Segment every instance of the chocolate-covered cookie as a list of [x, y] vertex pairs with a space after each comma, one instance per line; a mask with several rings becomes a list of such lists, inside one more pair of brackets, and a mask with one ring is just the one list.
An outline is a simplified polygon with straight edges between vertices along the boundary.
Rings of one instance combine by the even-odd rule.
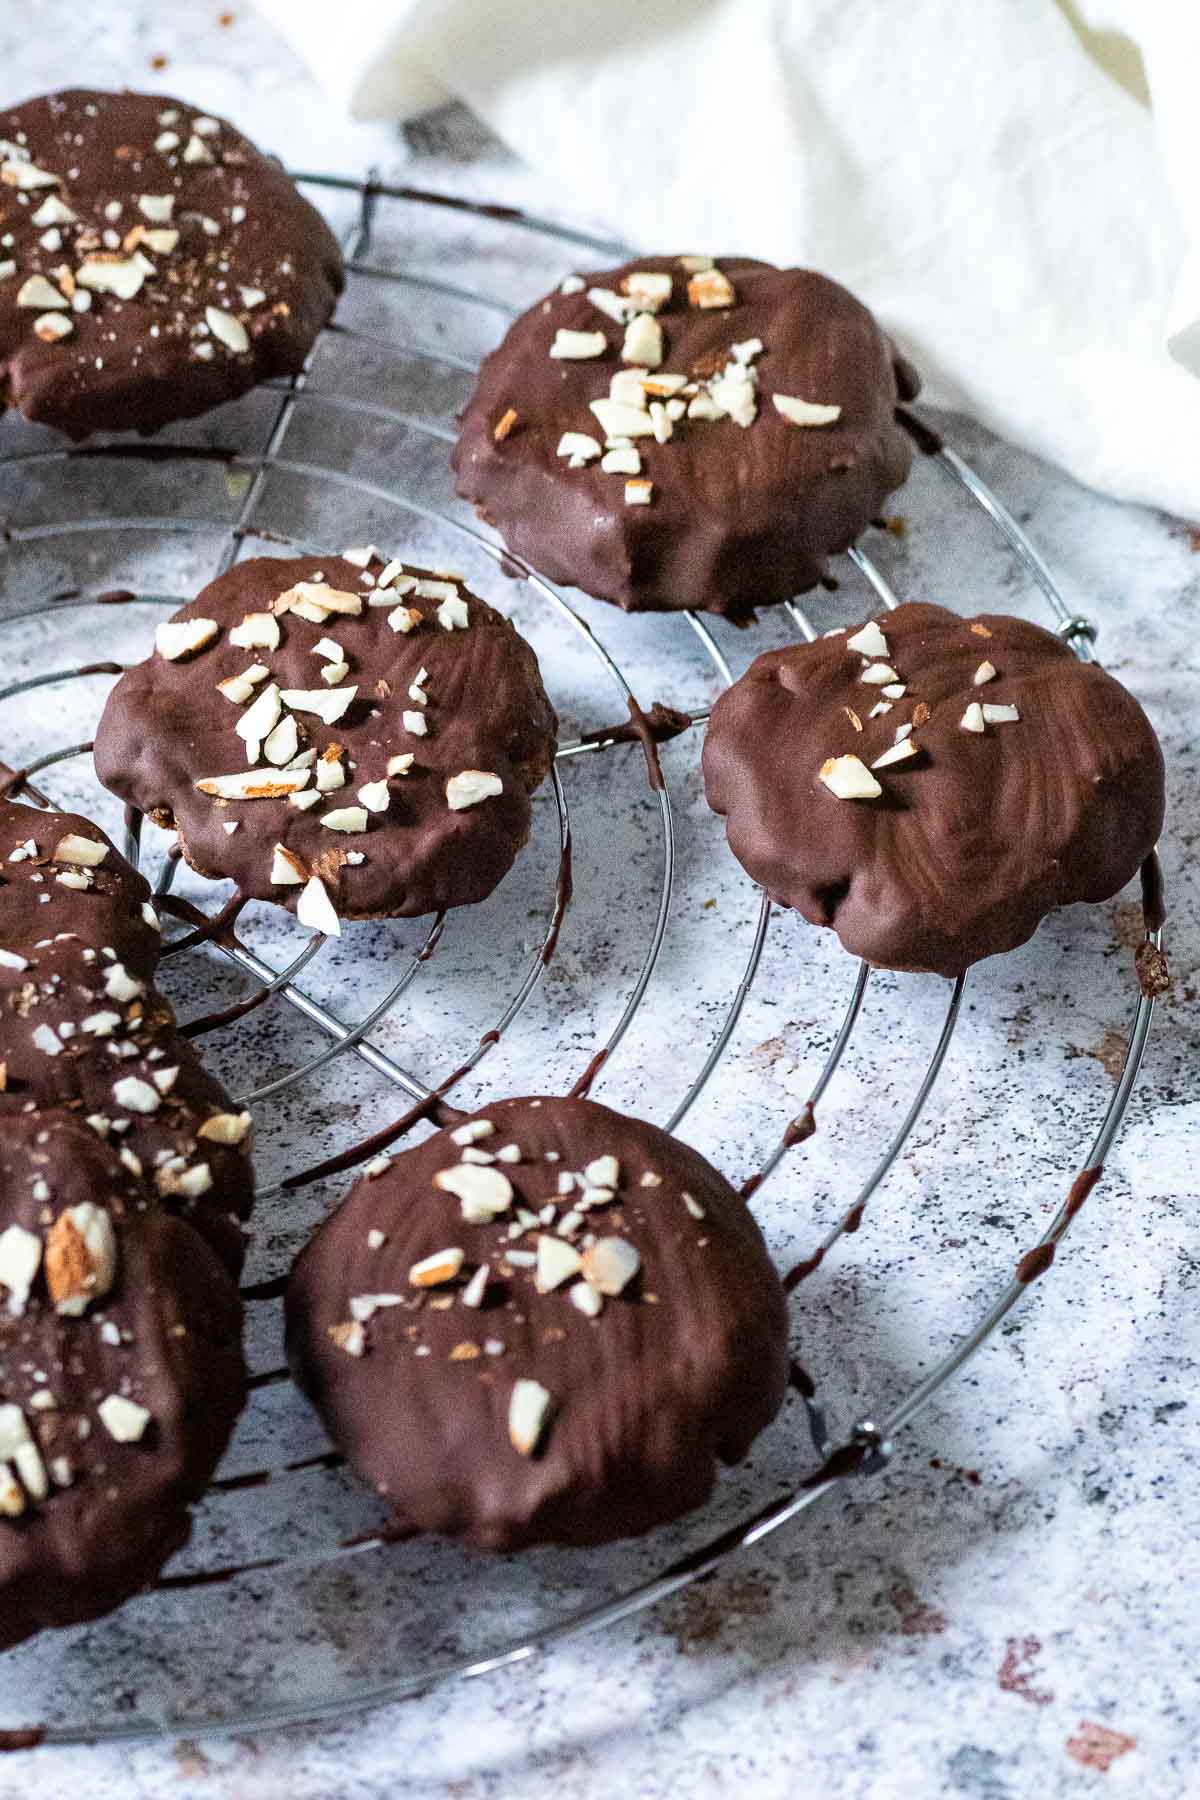
[[912, 446], [893, 416], [897, 401], [915, 396], [919, 380], [865, 307], [837, 283], [811, 271], [777, 268], [748, 258], [641, 257], [617, 269], [573, 277], [519, 318], [483, 365], [452, 459], [459, 493], [474, 502], [514, 551], [547, 576], [632, 611], [695, 608], [748, 621], [757, 607], [785, 600], [821, 581], [827, 557], [850, 546], [908, 474]]
[[469, 1120], [368, 1169], [296, 1262], [286, 1297], [291, 1368], [357, 1472], [389, 1503], [403, 1526], [459, 1536], [487, 1549], [509, 1550], [544, 1541], [583, 1545], [643, 1532], [705, 1501], [719, 1460], [737, 1461], [776, 1412], [787, 1385], [787, 1320], [782, 1286], [746, 1203], [699, 1154], [652, 1126], [583, 1099], [523, 1098], [487, 1106]]
[[703, 768], [708, 804], [725, 819], [730, 847], [747, 872], [775, 898], [816, 924], [833, 925], [847, 950], [883, 967], [957, 975], [975, 961], [1024, 943], [1050, 909], [1069, 902], [1107, 900], [1133, 876], [1159, 837], [1164, 809], [1164, 763], [1153, 729], [1134, 697], [1102, 669], [1081, 663], [1055, 635], [1019, 618], [990, 614], [967, 620], [937, 605], [909, 604], [860, 628], [762, 655], [715, 704], [704, 748]]
[[545, 777], [554, 756], [556, 722], [532, 651], [509, 622], [448, 574], [406, 567], [366, 549], [337, 556], [250, 560], [223, 575], [158, 630], [154, 656], [126, 673], [111, 692], [96, 738], [95, 765], [104, 784], [163, 824], [177, 827], [184, 855], [204, 875], [231, 878], [246, 895], [283, 904], [316, 929], [337, 934], [340, 919], [418, 915], [483, 900], [506, 874], [530, 830], [530, 795]]
[[231, 1279], [192, 1227], [160, 1210], [109, 1147], [86, 1125], [61, 1112], [6, 1119], [0, 1138], [0, 1649], [9, 1647], [42, 1628], [75, 1623], [105, 1614], [147, 1584], [190, 1533], [188, 1506], [202, 1495], [244, 1401], [245, 1375], [240, 1344], [241, 1305]]
[[167, 1209], [189, 1219], [232, 1269], [239, 1268], [245, 1251], [241, 1223], [252, 1210], [251, 1122], [203, 1065], [191, 1044], [179, 1036], [171, 1006], [153, 985], [161, 938], [148, 886], [90, 820], [0, 801], [0, 1117], [67, 1107], [110, 1143], [128, 1173], [145, 1181]]
[[0, 114], [0, 401], [77, 439], [97, 430], [151, 431], [234, 398], [262, 380], [299, 371], [343, 284], [341, 253], [322, 217], [298, 192], [280, 165], [259, 151], [228, 122], [164, 96], [70, 90], [30, 100]]

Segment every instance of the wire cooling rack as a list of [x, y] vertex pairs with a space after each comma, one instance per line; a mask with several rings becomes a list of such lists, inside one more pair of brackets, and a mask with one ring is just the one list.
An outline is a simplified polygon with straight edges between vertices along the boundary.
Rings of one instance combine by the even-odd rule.
[[[44, 1636], [6, 1658], [0, 1730], [51, 1744], [251, 1728], [345, 1712], [521, 1662], [650, 1607], [776, 1531], [841, 1484], [883, 1469], [895, 1438], [995, 1332], [1046, 1267], [1102, 1169], [1138, 1076], [1154, 1002], [1138, 993], [1122, 1067], [1080, 1167], [1047, 1228], [977, 1317], [900, 1400], [831, 1437], [816, 1388], [796, 1365], [793, 1403], [700, 1517], [588, 1559], [553, 1551], [490, 1561], [442, 1544], [388, 1544], [372, 1500], [351, 1481], [285, 1377], [279, 1349], [279, 1279], [299, 1245], [346, 1184], [296, 1185], [297, 1146], [338, 1153], [435, 1089], [459, 1093], [554, 975], [580, 817], [626, 858], [588, 922], [620, 914], [612, 942], [574, 947], [574, 968], [525, 1049], [547, 1086], [605, 1077], [628, 1034], [647, 1063], [642, 1111], [678, 1131], [722, 1069], [764, 955], [773, 908], [742, 881], [736, 892], [754, 909], [735, 931], [742, 966], [722, 965], [693, 1034], [699, 1066], [673, 1104], [656, 1107], [681, 1058], [655, 1061], [642, 1003], [663, 966], [675, 896], [679, 825], [672, 781], [645, 781], [639, 752], [599, 726], [564, 736], [527, 852], [480, 919], [352, 927], [341, 942], [305, 937], [265, 908], [239, 919], [232, 933], [197, 944], [193, 925], [222, 907], [139, 818], [127, 822], [126, 845], [174, 916], [161, 977], [224, 1078], [255, 1111], [263, 1181], [248, 1299], [252, 1400], [189, 1548], [152, 1591], [107, 1622]], [[700, 618], [631, 620], [565, 594], [504, 554], [451, 494], [445, 460], [479, 355], [574, 253], [618, 261], [625, 248], [532, 216], [402, 187], [301, 175], [343, 229], [349, 292], [301, 376], [146, 445], [101, 442], [73, 448], [14, 419], [0, 424], [0, 649], [18, 677], [2, 688], [6, 757], [21, 765], [25, 796], [114, 817], [90, 773], [90, 732], [114, 666], [141, 657], [155, 621], [243, 554], [302, 553], [372, 538], [414, 561], [455, 564], [534, 641], [559, 711], [621, 720], [646, 678], [663, 685], [662, 634], [673, 631], [664, 700], [680, 706], [670, 675], [716, 692], [779, 625], [811, 641], [840, 605], [849, 619], [899, 602], [879, 557], [853, 548], [839, 573], [842, 595], [787, 605], [749, 634]], [[959, 454], [927, 434], [915, 476], [938, 519], [960, 504], [996, 533], [1010, 564], [1081, 659], [1093, 657], [1094, 625], [1071, 610], [1023, 528]], [[912, 1098], [849, 1203], [804, 1258], [781, 1255], [794, 1289], [862, 1219], [926, 1110], [962, 1015], [965, 979], [932, 985], [946, 997], [931, 1054], [913, 1067]], [[803, 1142], [849, 1049], [870, 989], [897, 982], [860, 965], [809, 1092], [745, 1185], [759, 1206], [783, 1158], [799, 1172]], [[842, 984], [849, 965], [822, 935], [783, 915], [782, 926]], [[1161, 947], [1161, 916], [1151, 867], [1144, 940]], [[451, 1040], [460, 1046], [445, 1075], [416, 1073], [410, 1051], [441, 1069]], [[698, 869], [690, 854], [682, 909], [693, 919]], [[355, 1023], [344, 1018], [349, 988], [370, 1000]], [[465, 259], [473, 279], [450, 279]]]

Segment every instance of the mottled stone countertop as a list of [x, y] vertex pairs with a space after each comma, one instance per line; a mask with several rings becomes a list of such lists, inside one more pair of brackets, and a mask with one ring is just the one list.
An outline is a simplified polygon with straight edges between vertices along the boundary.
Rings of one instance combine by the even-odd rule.
[[[1196, 1175], [1200, 900], [1196, 874], [1200, 537], [1178, 521], [1105, 502], [958, 419], [946, 427], [1049, 554], [1068, 600], [1100, 623], [1099, 655], [1145, 702], [1166, 745], [1171, 810], [1164, 850], [1174, 987], [1157, 1016], [1144, 1075], [1106, 1174], [1054, 1268], [976, 1361], [901, 1435], [888, 1471], [830, 1494], [804, 1518], [659, 1609], [525, 1667], [321, 1724], [124, 1749], [47, 1750], [0, 1759], [0, 1800], [44, 1796], [318, 1800], [420, 1793], [462, 1800], [586, 1800], [600, 1796], [971, 1800], [1198, 1791], [1200, 1499], [1196, 1445], [1200, 1254]], [[1107, 906], [1056, 916], [1025, 951], [973, 975], [943, 1082], [865, 1223], [803, 1290], [795, 1311], [797, 1348], [821, 1381], [837, 1428], [900, 1397], [986, 1306], [1063, 1195], [1111, 1092], [1132, 1007], [1133, 891]], [[454, 110], [402, 132], [346, 122], [244, 4], [30, 1], [0, 8], [0, 101], [70, 82], [161, 86], [237, 122], [290, 161], [544, 206], [538, 181]], [[579, 832], [576, 904], [557, 960], [503, 1062], [482, 1066], [472, 1093], [499, 1092], [551, 1061], [577, 1074], [597, 1028], [611, 1026], [641, 955], [659, 858], [656, 810], [624, 750], [565, 770]], [[704, 811], [690, 736], [665, 751], [679, 837], [678, 893], [658, 975], [598, 1097], [665, 1117], [712, 1039], [753, 931], [754, 899]], [[793, 919], [777, 917], [735, 1041], [685, 1130], [729, 1172], [748, 1172], [807, 1096], [854, 974], [835, 946]], [[879, 979], [815, 1138], [763, 1194], [763, 1226], [781, 1259], [810, 1248], [902, 1114], [938, 1030], [944, 983]], [[284, 1624], [263, 1590], [193, 1602], [154, 1655], [179, 1662], [196, 1706], [220, 1696], [205, 1674], [205, 1633], [272, 1669], [276, 1694], [371, 1676], [355, 1641], [387, 1649], [440, 1632], [362, 1580], [346, 1575], [313, 1589], [311, 1631]], [[877, 549], [899, 589], [967, 607], [1019, 605], [1044, 618], [1013, 567], [929, 470], [895, 503], [910, 527]], [[703, 706], [717, 677], [683, 622], [631, 621], [583, 600], [579, 612], [631, 670], [639, 694]], [[500, 1571], [438, 1553], [424, 1577], [449, 1620], [448, 1583], [462, 1619], [524, 1614], [525, 1584], [561, 1585], [569, 1607], [597, 1592], [605, 1570], [549, 1558]], [[469, 920], [439, 953], [446, 985], [404, 1017], [405, 1049], [425, 1069], [442, 1065], [438, 1005], [488, 1021]], [[517, 589], [499, 594], [551, 664], [567, 727], [599, 723], [612, 705]], [[802, 1430], [794, 1410], [724, 1487], [721, 1521], [745, 1512], [801, 1467]], [[111, 1658], [114, 1708], [149, 1627], [134, 1607], [63, 1663], [64, 1680], [97, 1680], [96, 1657]], [[521, 949], [540, 931], [543, 890], [519, 872], [487, 917]], [[361, 1109], [323, 1095], [282, 1114], [263, 1138], [267, 1161], [294, 1136]], [[774, 619], [747, 636], [718, 634], [737, 665], [785, 632]], [[544, 278], [506, 265], [492, 271], [519, 299]], [[135, 652], [147, 622], [129, 609], [111, 628]], [[612, 1570], [624, 1580], [658, 1566], [631, 1553]], [[454, 257], [491, 254], [459, 224]], [[344, 450], [352, 469], [380, 455], [366, 442]], [[283, 1496], [276, 1530], [305, 1532]], [[342, 980], [370, 986], [368, 951]], [[40, 655], [61, 624], [13, 651]], [[25, 585], [62, 572], [27, 562]], [[298, 1222], [265, 1231], [277, 1252]], [[66, 774], [56, 793], [87, 798]]]

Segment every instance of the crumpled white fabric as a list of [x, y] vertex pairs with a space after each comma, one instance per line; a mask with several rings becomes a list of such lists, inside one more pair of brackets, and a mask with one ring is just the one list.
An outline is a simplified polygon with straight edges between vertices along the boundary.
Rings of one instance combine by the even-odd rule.
[[925, 375], [927, 397], [966, 410], [995, 431], [1109, 493], [1200, 519], [1200, 7], [1192, 0], [1077, 0], [1089, 27], [1126, 32], [1142, 50], [1154, 112], [1129, 95], [1095, 60], [1052, 0], [711, 0], [339, 0], [259, 0], [330, 90], [359, 118], [408, 117], [452, 97], [463, 100], [542, 177], [561, 208], [598, 214], [638, 248], [744, 253], [817, 267], [845, 282], [875, 309]]

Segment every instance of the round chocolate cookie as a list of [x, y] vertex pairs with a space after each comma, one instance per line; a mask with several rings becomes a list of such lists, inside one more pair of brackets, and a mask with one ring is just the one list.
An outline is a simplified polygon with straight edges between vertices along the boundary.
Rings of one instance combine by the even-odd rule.
[[343, 286], [342, 255], [322, 217], [297, 191], [283, 169], [229, 125], [173, 98], [69, 89], [0, 112], [0, 403], [18, 407], [27, 417], [80, 438], [98, 430], [152, 431], [236, 397], [267, 377], [297, 373]]
[[234, 1271], [245, 1256], [242, 1226], [254, 1203], [250, 1114], [234, 1110], [228, 1095], [177, 1030], [173, 1010], [153, 984], [162, 940], [147, 885], [94, 824], [83, 818], [0, 801], [0, 1120], [53, 1108], [70, 1109], [111, 1144], [127, 1173], [143, 1180], [168, 1210], [187, 1218]]
[[633, 611], [696, 608], [747, 622], [759, 606], [780, 602], [821, 582], [827, 557], [851, 545], [908, 473], [912, 445], [894, 417], [896, 404], [917, 394], [919, 380], [863, 304], [826, 276], [740, 258], [642, 257], [618, 269], [573, 277], [519, 318], [483, 365], [452, 460], [459, 490], [501, 534], [508, 547], [545, 575]]
[[203, 1494], [245, 1399], [245, 1374], [240, 1344], [241, 1307], [235, 1287], [206, 1245], [186, 1224], [156, 1209], [110, 1148], [85, 1126], [60, 1112], [6, 1120], [0, 1138], [0, 1648], [8, 1648], [40, 1629], [98, 1618], [146, 1585], [190, 1533], [188, 1506]]
[[336, 556], [249, 560], [219, 578], [157, 631], [155, 655], [125, 673], [110, 694], [95, 740], [96, 771], [108, 787], [164, 825], [177, 827], [184, 856], [201, 874], [233, 880], [244, 894], [292, 907], [304, 924], [336, 935], [340, 919], [419, 915], [483, 900], [507, 872], [530, 833], [530, 795], [547, 775], [555, 752], [556, 717], [543, 689], [535, 655], [510, 623], [449, 575], [409, 568], [364, 549]]
[[292, 1370], [354, 1468], [392, 1506], [402, 1526], [462, 1537], [485, 1549], [510, 1550], [540, 1542], [591, 1545], [643, 1532], [702, 1503], [712, 1491], [717, 1460], [738, 1461], [781, 1406], [787, 1375], [787, 1317], [782, 1287], [752, 1215], [739, 1195], [698, 1153], [648, 1124], [582, 1099], [524, 1098], [497, 1103], [408, 1151], [372, 1165], [296, 1262], [287, 1293], [287, 1332]]
[[704, 747], [703, 772], [709, 805], [725, 817], [729, 844], [742, 866], [770, 895], [816, 924], [833, 925], [846, 950], [882, 967], [957, 975], [979, 959], [1022, 945], [1055, 905], [1109, 899], [1135, 874], [1159, 837], [1164, 809], [1164, 763], [1153, 729], [1134, 697], [1102, 669], [1081, 663], [1054, 634], [1018, 618], [988, 613], [968, 620], [934, 604], [908, 604], [862, 628], [764, 654], [715, 704]]

